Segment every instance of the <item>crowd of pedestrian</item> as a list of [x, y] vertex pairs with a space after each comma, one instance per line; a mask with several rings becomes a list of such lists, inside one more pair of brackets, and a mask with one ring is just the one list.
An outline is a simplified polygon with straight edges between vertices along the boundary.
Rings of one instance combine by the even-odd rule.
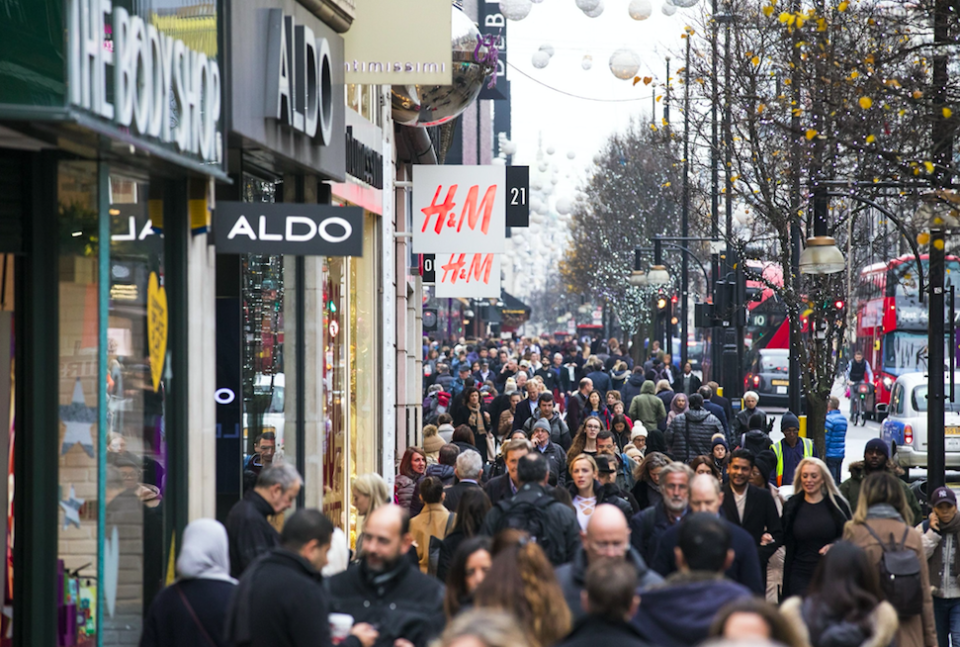
[[591, 647], [602, 645], [682, 647], [723, 640], [803, 647], [947, 647], [960, 645], [960, 520], [955, 493], [943, 487], [930, 495], [931, 513], [924, 518], [914, 493], [898, 478], [884, 441], [871, 439], [847, 480], [840, 482], [836, 458], [846, 456], [846, 423], [834, 398], [829, 403], [825, 461], [799, 432], [799, 419], [789, 412], [781, 417], [782, 441], [770, 440], [771, 421], [750, 392], [737, 414], [718, 389], [656, 349], [637, 367], [613, 339], [599, 352], [558, 346], [543, 338], [522, 343], [426, 349], [432, 380], [426, 386], [424, 444], [404, 451], [391, 486], [377, 473], [356, 476], [351, 489], [357, 521], [355, 545], [318, 510], [302, 509], [287, 515], [303, 482], [296, 469], [277, 458], [264, 467], [223, 525], [208, 519], [188, 525], [177, 564], [179, 578], [154, 600], [141, 645], [415, 647]]

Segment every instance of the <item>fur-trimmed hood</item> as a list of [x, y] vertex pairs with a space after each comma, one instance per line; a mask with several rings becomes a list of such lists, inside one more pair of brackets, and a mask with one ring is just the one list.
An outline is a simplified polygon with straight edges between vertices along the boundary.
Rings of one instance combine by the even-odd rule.
[[[864, 462], [863, 460], [849, 464], [849, 469], [851, 478], [858, 481], [862, 481], [865, 477]], [[904, 474], [904, 470], [891, 459], [888, 459], [886, 466], [887, 471], [894, 475], [899, 477]]]
[[[871, 636], [857, 647], [886, 647], [891, 644], [899, 629], [899, 622], [897, 612], [889, 603], [884, 601], [875, 608], [870, 617], [870, 622], [872, 629]], [[795, 631], [802, 647], [811, 647], [809, 632], [802, 613], [803, 601], [800, 597], [795, 596], [784, 601], [780, 607], [780, 612], [791, 625]]]

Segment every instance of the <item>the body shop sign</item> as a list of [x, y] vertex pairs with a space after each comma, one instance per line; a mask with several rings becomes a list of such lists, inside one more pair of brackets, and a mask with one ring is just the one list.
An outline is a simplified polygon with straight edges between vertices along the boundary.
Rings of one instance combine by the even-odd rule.
[[442, 255], [454, 253], [503, 253], [505, 245], [506, 207], [506, 172], [504, 166], [440, 166], [425, 165], [413, 167], [413, 253], [435, 253], [439, 262]]
[[111, 0], [68, 0], [69, 39], [68, 70], [71, 103], [138, 134], [173, 146], [181, 153], [209, 162], [219, 162], [222, 158], [222, 140], [219, 128], [221, 105], [221, 78], [218, 63], [203, 53], [192, 50], [181, 41], [159, 31], [156, 26], [120, 7], [113, 7]]

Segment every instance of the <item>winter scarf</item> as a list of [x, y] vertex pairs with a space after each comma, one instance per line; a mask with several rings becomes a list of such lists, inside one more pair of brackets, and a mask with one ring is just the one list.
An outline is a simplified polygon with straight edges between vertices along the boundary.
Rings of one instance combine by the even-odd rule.
[[[689, 404], [688, 397], [684, 394], [676, 394], [671, 401], [670, 410], [667, 417], [667, 426], [671, 423], [675, 417], [686, 412], [689, 408]], [[678, 403], [679, 399], [684, 401], [684, 406], [681, 408]]]
[[875, 504], [868, 507], [867, 515], [867, 519], [894, 519], [902, 522], [904, 521], [900, 513], [892, 505], [885, 503]]
[[[941, 523], [939, 530], [935, 530], [943, 539], [948, 535], [954, 535], [954, 562], [950, 573], [955, 576], [960, 576], [960, 514], [957, 514], [949, 523], [945, 524]], [[933, 579], [933, 574], [940, 574], [943, 570], [943, 550], [944, 542], [942, 539], [937, 545], [930, 559], [930, 567], [931, 579]], [[939, 588], [941, 582], [938, 581], [935, 585]]]
[[470, 408], [469, 422], [470, 426], [474, 427], [476, 435], [484, 438], [487, 448], [487, 456], [496, 456], [496, 440], [493, 433], [488, 433], [485, 426], [484, 413], [478, 405], [476, 408]]

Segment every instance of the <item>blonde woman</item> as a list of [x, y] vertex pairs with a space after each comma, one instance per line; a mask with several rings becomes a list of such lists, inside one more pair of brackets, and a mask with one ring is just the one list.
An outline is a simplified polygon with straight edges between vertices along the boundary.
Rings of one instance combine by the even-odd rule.
[[885, 547], [891, 549], [892, 544], [915, 553], [920, 566], [920, 578], [919, 597], [913, 596], [914, 608], [905, 608], [901, 605], [895, 607], [900, 617], [900, 625], [895, 642], [900, 647], [934, 647], [938, 644], [929, 576], [929, 569], [920, 532], [913, 527], [913, 515], [899, 479], [888, 472], [873, 472], [865, 479], [860, 489], [859, 499], [853, 518], [846, 526], [843, 538], [865, 550], [870, 565], [879, 570]]
[[[358, 516], [356, 542], [354, 557], [355, 561], [362, 555], [363, 531], [367, 518], [376, 509], [390, 502], [389, 489], [386, 482], [379, 474], [371, 473], [357, 476], [352, 483], [352, 502]], [[359, 520], [363, 516], [363, 523]]]
[[633, 515], [632, 508], [627, 501], [601, 485], [598, 479], [599, 469], [595, 458], [587, 454], [579, 454], [572, 459], [569, 464], [569, 475], [570, 483], [568, 487], [581, 529], [585, 532], [590, 518], [598, 505], [605, 503], [614, 505], [620, 509], [628, 519]]
[[825, 463], [820, 459], [808, 457], [800, 461], [796, 470], [794, 483], [798, 490], [784, 505], [782, 518], [785, 549], [784, 576], [782, 599], [792, 596], [804, 596], [822, 555], [826, 553], [834, 542], [843, 536], [844, 526], [852, 517], [849, 505], [839, 491]]

